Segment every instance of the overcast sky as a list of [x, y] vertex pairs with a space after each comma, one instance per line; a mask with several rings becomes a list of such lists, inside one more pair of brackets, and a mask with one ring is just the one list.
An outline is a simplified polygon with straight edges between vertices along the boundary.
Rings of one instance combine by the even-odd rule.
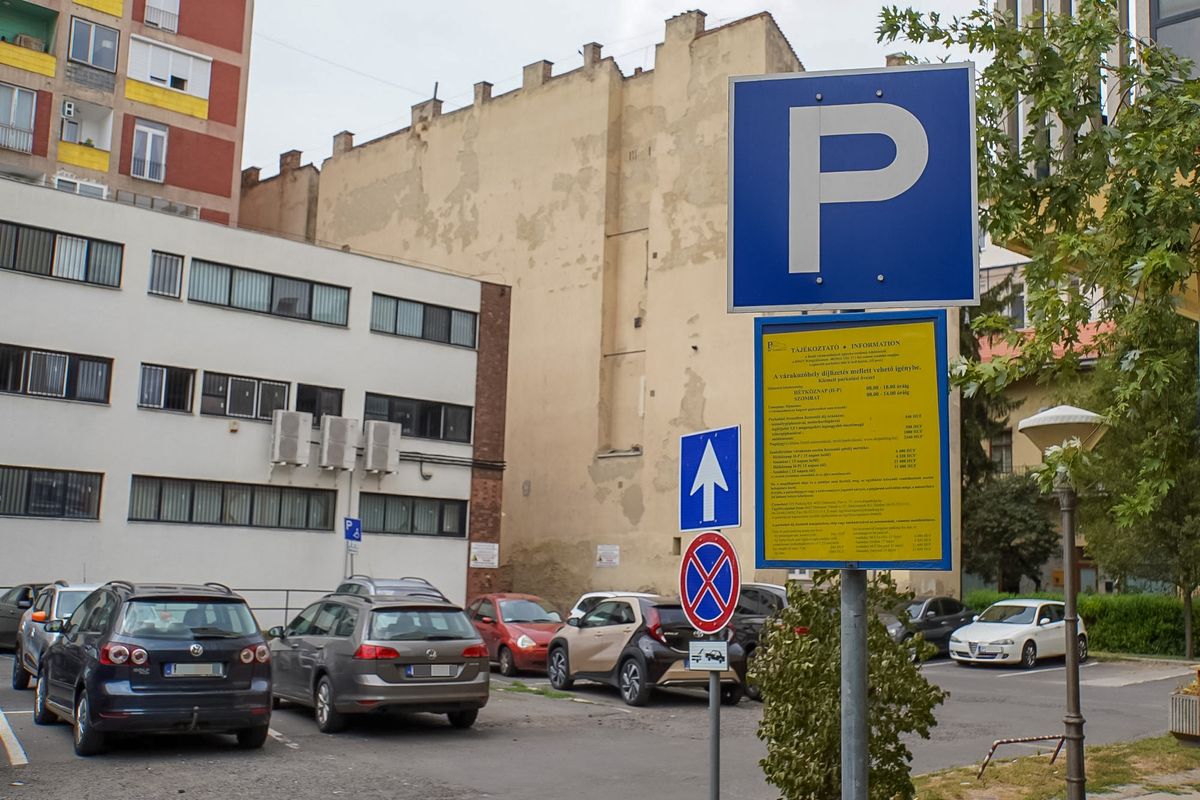
[[[709, 29], [764, 10], [771, 12], [809, 71], [882, 66], [885, 55], [905, 47], [875, 43], [880, 0], [586, 0], [436, 0], [256, 0], [243, 164], [263, 167], [265, 177], [276, 173], [280, 151], [302, 149], [306, 160], [319, 164], [330, 153], [333, 133], [352, 130], [358, 144], [409, 125], [410, 106], [431, 97], [435, 81], [446, 112], [471, 103], [476, 81], [492, 81], [496, 95], [520, 85], [522, 66], [543, 58], [553, 62], [555, 75], [581, 65], [580, 46], [592, 40], [604, 45], [604, 56], [614, 56], [625, 75], [638, 67], [653, 68], [654, 45], [662, 39], [666, 18], [696, 6], [706, 12]], [[907, 4], [951, 14], [971, 11], [976, 0], [927, 0]], [[906, 48], [922, 56], [936, 57], [941, 51]]]

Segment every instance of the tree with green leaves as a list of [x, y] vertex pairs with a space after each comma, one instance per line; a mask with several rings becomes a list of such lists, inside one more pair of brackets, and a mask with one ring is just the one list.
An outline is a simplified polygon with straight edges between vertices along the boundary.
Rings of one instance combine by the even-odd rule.
[[964, 488], [962, 534], [963, 569], [988, 581], [996, 581], [1000, 591], [1019, 593], [1021, 577], [1027, 577], [1040, 587], [1042, 566], [1060, 547], [1060, 537], [1051, 519], [1047, 505], [1036, 482], [1025, 474], [1012, 474], [990, 478]]
[[[764, 630], [754, 663], [754, 676], [763, 691], [764, 707], [758, 735], [767, 745], [767, 755], [760, 763], [767, 779], [786, 800], [829, 800], [840, 796], [840, 585], [835, 571], [817, 571], [811, 590], [802, 590], [797, 582], [789, 586], [789, 603]], [[935, 649], [919, 635], [900, 644], [893, 640], [878, 617], [881, 612], [892, 614], [913, 596], [900, 593], [890, 575], [880, 572], [868, 584], [868, 653], [869, 797], [873, 800], [912, 800], [916, 793], [908, 771], [912, 756], [902, 737], [913, 732], [927, 739], [935, 723], [934, 708], [945, 700], [947, 694], [927, 681], [917, 664]]]
[[[937, 14], [887, 6], [881, 13], [879, 40], [941, 44], [989, 54], [993, 61], [978, 74], [976, 105], [981, 221], [993, 239], [1030, 255], [1023, 274], [1033, 333], [1015, 332], [1004, 315], [979, 315], [972, 321], [975, 333], [1005, 337], [1014, 354], [990, 359], [962, 358], [952, 365], [952, 378], [967, 397], [981, 391], [1001, 391], [1021, 378], [1049, 382], [1076, 374], [1085, 358], [1112, 378], [1094, 409], [1107, 417], [1124, 449], [1104, 448], [1123, 478], [1106, 487], [1113, 524], [1135, 536], [1140, 525], [1167, 513], [1186, 531], [1179, 507], [1167, 508], [1170, 494], [1188, 475], [1188, 458], [1178, 454], [1195, 435], [1196, 376], [1184, 367], [1178, 331], [1191, 331], [1190, 351], [1196, 347], [1196, 326], [1177, 317], [1179, 298], [1196, 283], [1200, 267], [1200, 81], [1188, 80], [1188, 62], [1121, 27], [1114, 0], [1075, 0], [1072, 14], [1033, 14], [1020, 20], [982, 0], [972, 12], [948, 20]], [[1191, 412], [1153, 427], [1139, 425], [1170, 397], [1190, 399]]]

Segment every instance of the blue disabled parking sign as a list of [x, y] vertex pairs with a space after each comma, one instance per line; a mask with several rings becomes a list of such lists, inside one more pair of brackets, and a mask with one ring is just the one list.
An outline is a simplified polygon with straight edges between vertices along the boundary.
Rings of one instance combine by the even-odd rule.
[[682, 436], [680, 440], [680, 531], [689, 531], [740, 527], [740, 426], [723, 428], [708, 430]]

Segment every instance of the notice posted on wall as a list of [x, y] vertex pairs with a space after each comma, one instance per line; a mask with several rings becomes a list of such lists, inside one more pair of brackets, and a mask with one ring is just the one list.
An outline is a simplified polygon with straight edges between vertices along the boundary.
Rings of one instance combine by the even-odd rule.
[[596, 567], [617, 567], [620, 563], [620, 545], [599, 544], [596, 550]]
[[783, 566], [891, 565], [918, 568], [939, 568], [947, 557], [948, 522], [945, 418], [945, 356], [934, 318], [869, 322], [861, 315], [855, 324], [837, 321], [761, 326], [761, 424], [758, 432], [761, 457], [762, 504], [760, 558], [765, 563]]
[[470, 542], [470, 567], [477, 568], [496, 569], [499, 565], [499, 544], [487, 542]]

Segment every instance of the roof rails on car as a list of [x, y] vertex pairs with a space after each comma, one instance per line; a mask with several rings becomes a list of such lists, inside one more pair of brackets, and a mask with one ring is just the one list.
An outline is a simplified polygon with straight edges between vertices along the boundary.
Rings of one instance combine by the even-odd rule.
[[66, 580], [62, 579], [54, 580], [54, 585], [58, 586], [67, 587], [70, 585]]
[[132, 583], [128, 581], [124, 580], [111, 580], [107, 581], [105, 585], [114, 585], [121, 586], [125, 587], [131, 591], [133, 591], [134, 587]]
[[209, 581], [202, 584], [207, 587], [211, 587], [219, 590], [231, 595], [234, 594], [233, 590], [225, 584], [213, 581]]
[[365, 574], [355, 573], [350, 575], [347, 579], [360, 578], [371, 580], [371, 576]]
[[430, 581], [422, 577], [414, 576], [406, 576], [400, 579], [402, 580], [409, 581], [414, 581], [419, 582], [432, 587], [433, 585]]
[[373, 603], [374, 601], [372, 597], [368, 595], [363, 595], [355, 592], [343, 591], [334, 591], [325, 596], [348, 596], [357, 598], [369, 603]]

